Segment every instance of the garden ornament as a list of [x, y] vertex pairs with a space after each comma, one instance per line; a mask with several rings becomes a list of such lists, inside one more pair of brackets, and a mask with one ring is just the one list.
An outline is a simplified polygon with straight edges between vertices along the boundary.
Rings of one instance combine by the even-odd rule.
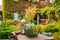
[[18, 20], [18, 16], [19, 16], [18, 12], [16, 12], [12, 15], [14, 16], [14, 20]]

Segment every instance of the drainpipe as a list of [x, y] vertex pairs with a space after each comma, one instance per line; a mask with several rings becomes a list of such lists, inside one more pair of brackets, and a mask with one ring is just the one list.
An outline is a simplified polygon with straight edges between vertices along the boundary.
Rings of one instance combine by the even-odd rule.
[[37, 14], [37, 26], [39, 23], [39, 14]]

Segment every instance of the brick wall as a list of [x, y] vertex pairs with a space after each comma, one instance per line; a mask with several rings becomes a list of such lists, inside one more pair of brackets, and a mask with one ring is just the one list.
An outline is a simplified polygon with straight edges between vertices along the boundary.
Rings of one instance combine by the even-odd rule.
[[[15, 2], [12, 0], [5, 0], [4, 6], [5, 14], [6, 15], [8, 15], [10, 13], [14, 14], [12, 13], [15, 11], [19, 12], [19, 14], [24, 14], [20, 12], [26, 10], [24, 9], [30, 7], [28, 6], [38, 5], [38, 7], [41, 7], [45, 5], [49, 5], [49, 2], [45, 0], [46, 1], [41, 0], [37, 3], [28, 2], [27, 0], [20, 2], [22, 1], [16, 2]], [[10, 14], [10, 16], [11, 16], [11, 15]]]

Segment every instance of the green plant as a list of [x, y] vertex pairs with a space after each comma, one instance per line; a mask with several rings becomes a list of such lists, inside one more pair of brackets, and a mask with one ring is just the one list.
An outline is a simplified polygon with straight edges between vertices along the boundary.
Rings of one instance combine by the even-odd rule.
[[59, 32], [60, 30], [60, 19], [59, 21], [55, 22], [57, 21], [51, 22], [53, 23], [43, 25], [41, 24], [37, 25], [37, 32], [40, 31], [40, 33], [47, 32], [56, 33], [54, 32]]
[[36, 29], [37, 33], [41, 33], [42, 32], [42, 28], [40, 24], [36, 26]]
[[60, 4], [60, 0], [54, 0], [53, 4], [56, 6]]
[[11, 36], [13, 31], [20, 30], [21, 29], [20, 26], [16, 25], [18, 26], [15, 26], [11, 24], [13, 20], [10, 20], [7, 19], [3, 20], [1, 25], [2, 27], [0, 30], [0, 39], [5, 39], [9, 37], [7, 36]]
[[20, 27], [11, 25], [9, 27], [5, 27], [1, 29], [0, 30], [0, 39], [7, 39], [9, 35], [10, 36], [13, 37], [12, 32], [18, 30], [20, 30]]
[[31, 27], [33, 26], [29, 27], [26, 33], [28, 37], [36, 37], [37, 36], [36, 27], [34, 26], [35, 27]]
[[39, 13], [42, 15], [47, 12], [47, 11], [49, 8], [50, 7], [46, 7], [39, 9]]
[[40, 9], [39, 12], [41, 15], [47, 14], [46, 15], [48, 18], [48, 20], [49, 22], [52, 16], [51, 15], [52, 12], [54, 14], [55, 13], [55, 9], [57, 8], [53, 7], [50, 7], [46, 6], [46, 7]]
[[54, 5], [56, 9], [55, 11], [57, 19], [58, 20], [60, 20], [60, 0], [54, 0]]
[[59, 21], [60, 19], [60, 7], [58, 6], [56, 6], [56, 16]]
[[50, 32], [54, 33], [59, 31], [58, 26], [57, 25], [52, 23], [53, 24], [47, 24], [44, 29], [45, 32]]
[[13, 20], [10, 20], [6, 19], [2, 21], [1, 26], [4, 27], [9, 27], [11, 25], [11, 21]]
[[30, 23], [30, 20], [29, 16], [24, 16], [24, 19], [28, 22], [26, 23]]
[[60, 40], [60, 32], [57, 32], [53, 34], [53, 38], [56, 40]]

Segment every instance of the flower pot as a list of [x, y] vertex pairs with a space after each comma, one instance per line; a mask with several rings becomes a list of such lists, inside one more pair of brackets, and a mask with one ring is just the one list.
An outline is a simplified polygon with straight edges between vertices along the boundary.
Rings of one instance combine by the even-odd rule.
[[45, 24], [47, 19], [41, 19], [41, 24]]
[[39, 35], [37, 34], [27, 34], [27, 37], [32, 38], [37, 37]]
[[27, 37], [31, 37], [29, 38], [33, 37], [37, 37], [38, 35], [38, 34], [35, 28], [34, 27], [30, 27], [30, 28], [26, 30], [26, 33]]

